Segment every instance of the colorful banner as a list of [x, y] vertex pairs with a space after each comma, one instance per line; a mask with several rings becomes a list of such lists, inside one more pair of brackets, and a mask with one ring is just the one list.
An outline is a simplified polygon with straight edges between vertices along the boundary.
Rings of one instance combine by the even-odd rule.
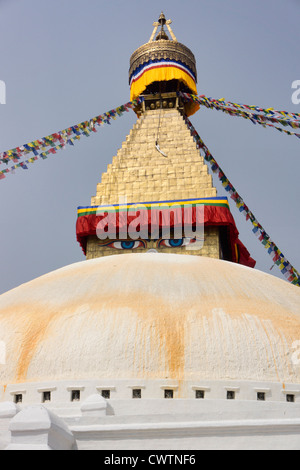
[[217, 175], [225, 190], [229, 193], [231, 198], [235, 203], [240, 212], [245, 216], [246, 220], [250, 220], [253, 227], [252, 231], [256, 235], [271, 257], [272, 257], [274, 264], [278, 266], [281, 272], [288, 281], [295, 285], [300, 286], [300, 274], [285, 257], [274, 242], [271, 239], [265, 230], [245, 203], [244, 201], [230, 182], [204, 143], [187, 117], [186, 122], [195, 141], [198, 148], [203, 150], [205, 160], [210, 163], [212, 171]]
[[[129, 79], [130, 89], [130, 98], [131, 100], [135, 99], [141, 95], [151, 83], [157, 82], [177, 80], [185, 84], [193, 93], [197, 93], [196, 82], [196, 78], [192, 70], [185, 64], [179, 61], [168, 59], [155, 59], [157, 60], [152, 60], [139, 66], [131, 75]], [[200, 109], [198, 103], [191, 101], [190, 107], [189, 105], [186, 113], [190, 116]]]
[[[124, 112], [127, 112], [135, 107], [142, 102], [142, 98], [127, 103], [105, 113], [78, 124], [72, 126], [42, 138], [13, 149], [0, 153], [0, 164], [3, 163], [7, 164], [14, 161], [15, 165], [0, 171], [0, 179], [4, 179], [7, 173], [14, 173], [14, 170], [19, 168], [28, 169], [28, 164], [33, 163], [39, 159], [45, 159], [50, 155], [54, 154], [59, 150], [65, 148], [66, 145], [74, 145], [83, 135], [87, 137], [93, 132], [97, 132], [96, 126], [100, 126], [103, 124], [110, 124], [111, 119], [115, 120], [118, 116], [122, 116]], [[31, 152], [35, 155], [32, 157], [19, 163], [20, 159], [24, 157]]]
[[[132, 223], [138, 223], [140, 232], [151, 234], [158, 229], [179, 227], [186, 227], [186, 225], [195, 226], [200, 223], [204, 224], [204, 227], [211, 226], [222, 226], [226, 231], [226, 243], [229, 249], [226, 260], [245, 265], [251, 267], [255, 267], [255, 262], [250, 256], [249, 252], [239, 239], [239, 234], [229, 207], [228, 199], [223, 197], [214, 197], [209, 198], [163, 201], [158, 201], [134, 203], [120, 205], [92, 206], [88, 206], [78, 207], [76, 230], [77, 240], [86, 254], [87, 241], [89, 236], [95, 236], [97, 233], [97, 225], [103, 223], [107, 224], [107, 238], [110, 235], [109, 226], [113, 232], [113, 238], [122, 238], [122, 233], [127, 240], [127, 231]], [[199, 207], [205, 207], [202, 213], [197, 212]]]
[[226, 102], [223, 98], [218, 100], [206, 97], [205, 95], [197, 96], [186, 93], [180, 93], [180, 96], [186, 101], [192, 101], [211, 109], [220, 110], [232, 116], [242, 117], [249, 120], [254, 124], [259, 124], [265, 127], [271, 127], [288, 135], [294, 135], [300, 139], [300, 133], [293, 132], [274, 125], [274, 124], [279, 124], [285, 127], [289, 126], [294, 129], [300, 129], [300, 115], [295, 113], [290, 113], [283, 111], [277, 111], [272, 108], [265, 109], [255, 106], [244, 105], [230, 102]]

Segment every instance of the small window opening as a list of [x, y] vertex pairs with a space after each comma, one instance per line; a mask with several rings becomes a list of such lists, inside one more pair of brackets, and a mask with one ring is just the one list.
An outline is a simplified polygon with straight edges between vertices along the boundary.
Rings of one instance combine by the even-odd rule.
[[76, 401], [80, 401], [80, 390], [72, 390], [71, 393], [71, 400], [72, 402]]
[[204, 399], [205, 397], [205, 391], [203, 390], [196, 390], [195, 393], [195, 398], [198, 399]]
[[295, 402], [295, 395], [291, 394], [287, 394], [286, 397], [286, 401], [289, 402]]
[[174, 395], [174, 391], [171, 389], [168, 389], [164, 390], [164, 398], [169, 399], [173, 399]]
[[14, 402], [15, 404], [22, 403], [23, 399], [23, 395], [21, 394], [15, 394], [14, 397]]
[[46, 391], [42, 393], [42, 401], [43, 403], [48, 402], [52, 401], [51, 400], [51, 391]]
[[257, 395], [257, 400], [260, 401], [265, 401], [265, 392], [258, 392]]
[[132, 392], [132, 398], [135, 398], [140, 399], [141, 397], [141, 389], [133, 389]]
[[102, 397], [106, 399], [110, 399], [110, 390], [102, 390], [101, 393]]
[[235, 398], [235, 391], [232, 391], [228, 390], [227, 393], [227, 399], [230, 400], [234, 400]]

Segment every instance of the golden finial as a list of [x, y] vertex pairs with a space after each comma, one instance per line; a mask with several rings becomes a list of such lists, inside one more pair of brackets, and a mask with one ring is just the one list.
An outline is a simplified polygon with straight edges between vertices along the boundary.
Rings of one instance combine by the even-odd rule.
[[153, 25], [154, 29], [150, 38], [149, 42], [153, 41], [157, 31], [158, 27], [161, 26], [161, 29], [157, 36], [156, 35], [156, 40], [162, 40], [160, 39], [168, 40], [170, 40], [169, 39], [164, 29], [164, 25], [166, 25], [171, 36], [173, 41], [177, 42], [177, 40], [170, 26], [172, 22], [171, 20], [166, 20], [165, 16], [163, 12], [161, 12], [161, 14], [157, 22], [154, 22]]

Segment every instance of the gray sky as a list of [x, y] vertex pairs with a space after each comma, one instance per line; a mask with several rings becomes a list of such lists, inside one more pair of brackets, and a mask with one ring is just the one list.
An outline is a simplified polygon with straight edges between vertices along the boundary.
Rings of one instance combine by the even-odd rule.
[[[172, 27], [178, 40], [190, 48], [196, 57], [198, 74], [198, 94], [261, 107], [300, 113], [300, 106], [292, 103], [292, 82], [300, 79], [299, 61], [300, 27], [300, 0], [150, 0], [109, 0], [0, 0], [0, 79], [6, 82], [6, 105], [0, 105], [0, 152], [8, 150], [98, 115], [129, 101], [128, 73], [130, 56], [135, 49], [150, 39], [153, 23], [163, 10], [167, 19], [173, 19]], [[0, 274], [0, 293], [60, 267], [85, 259], [77, 242], [75, 230], [77, 205], [88, 205], [102, 174], [122, 144], [137, 118], [131, 111], [87, 138], [47, 159], [31, 164], [28, 170], [18, 169], [0, 182], [0, 239], [1, 251]], [[299, 233], [299, 207], [300, 141], [295, 137], [253, 124], [246, 120], [203, 108], [190, 120], [227, 176], [266, 231], [296, 269], [300, 270]], [[256, 268], [269, 273], [273, 261], [251, 231], [251, 226], [230, 202], [241, 239], [257, 262]], [[218, 180], [214, 177], [219, 196], [227, 195]], [[271, 274], [284, 278], [275, 265]]]

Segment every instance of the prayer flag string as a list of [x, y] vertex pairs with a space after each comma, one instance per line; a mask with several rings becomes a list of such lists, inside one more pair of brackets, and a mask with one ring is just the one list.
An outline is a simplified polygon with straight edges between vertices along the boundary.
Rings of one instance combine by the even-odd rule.
[[289, 282], [300, 287], [300, 274], [290, 263], [272, 240], [265, 230], [245, 203], [244, 201], [230, 182], [212, 155], [187, 117], [186, 118], [186, 123], [197, 145], [197, 148], [203, 150], [205, 159], [210, 165], [212, 170], [218, 177], [225, 190], [229, 193], [231, 198], [234, 202], [240, 213], [244, 215], [247, 221], [250, 220], [253, 227], [252, 231], [257, 237], [272, 258], [274, 264], [278, 266], [281, 272]]
[[[28, 164], [33, 163], [39, 159], [45, 159], [50, 155], [54, 154], [59, 150], [65, 148], [67, 144], [72, 146], [84, 135], [88, 137], [92, 132], [97, 132], [96, 126], [100, 126], [103, 124], [110, 124], [111, 119], [115, 120], [118, 116], [122, 116], [124, 112], [128, 112], [129, 110], [134, 108], [142, 102], [142, 98], [139, 98], [118, 107], [98, 116], [92, 118], [88, 120], [72, 126], [42, 138], [23, 145], [19, 147], [0, 153], [0, 164], [4, 162], [7, 166], [10, 162], [16, 163], [9, 168], [6, 168], [0, 171], [0, 180], [5, 178], [7, 173], [13, 173], [17, 168], [28, 169]], [[35, 155], [30, 158], [19, 163], [19, 161], [31, 152]]]
[[251, 106], [229, 102], [225, 101], [223, 98], [218, 100], [206, 97], [205, 95], [198, 96], [185, 93], [179, 93], [183, 100], [196, 102], [201, 105], [211, 109], [222, 111], [232, 116], [242, 117], [249, 120], [254, 124], [259, 124], [265, 127], [271, 127], [288, 135], [293, 135], [300, 139], [300, 132], [293, 132], [273, 124], [279, 124], [285, 127], [289, 126], [294, 129], [300, 129], [300, 115], [296, 113], [289, 113], [285, 111], [277, 111], [272, 108], [264, 109], [257, 106]]

